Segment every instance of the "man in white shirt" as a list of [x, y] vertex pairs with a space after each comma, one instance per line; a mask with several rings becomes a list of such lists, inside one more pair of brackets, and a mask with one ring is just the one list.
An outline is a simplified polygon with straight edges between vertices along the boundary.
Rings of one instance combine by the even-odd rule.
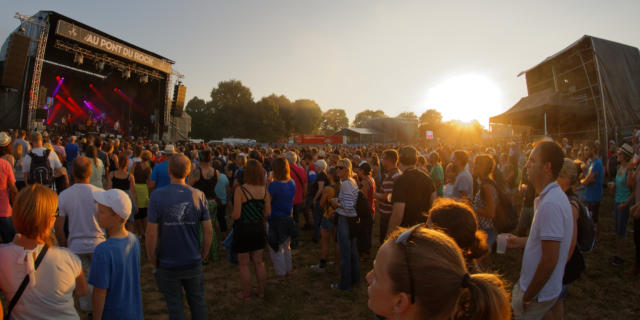
[[[89, 183], [92, 172], [92, 161], [88, 158], [84, 156], [79, 156], [72, 162], [72, 172], [75, 182], [72, 186], [64, 190], [59, 196], [59, 215], [56, 219], [55, 226], [55, 233], [60, 246], [67, 246], [71, 251], [79, 256], [81, 261], [84, 274], [90, 274], [90, 270], [92, 255], [97, 245], [105, 241], [106, 237], [103, 231], [100, 227], [95, 217], [97, 210], [97, 206], [93, 198], [92, 192], [97, 190], [104, 191], [103, 189], [94, 186]], [[91, 304], [92, 286], [89, 286], [89, 296], [79, 298], [79, 304], [81, 309], [86, 312], [91, 312], [92, 308]], [[64, 230], [64, 225], [67, 218], [69, 219], [69, 228], [68, 240], [65, 235]]]
[[62, 165], [56, 153], [45, 148], [43, 148], [43, 139], [41, 134], [35, 131], [30, 137], [32, 148], [30, 152], [26, 153], [22, 161], [23, 167], [24, 181], [28, 184], [32, 184], [38, 181], [30, 181], [29, 177], [31, 166], [32, 160], [33, 160], [30, 154], [32, 153], [36, 156], [43, 156], [49, 150], [49, 154], [47, 160], [51, 169], [51, 181], [53, 181], [53, 176], [54, 172], [60, 169]]
[[562, 290], [562, 281], [573, 234], [573, 222], [571, 206], [565, 194], [556, 181], [564, 161], [564, 153], [559, 145], [550, 141], [543, 141], [536, 144], [527, 163], [531, 183], [539, 195], [534, 202], [534, 217], [528, 238], [509, 235], [507, 242], [508, 248], [524, 248], [520, 277], [512, 292], [512, 306], [514, 313], [515, 319], [542, 319], [555, 303]]

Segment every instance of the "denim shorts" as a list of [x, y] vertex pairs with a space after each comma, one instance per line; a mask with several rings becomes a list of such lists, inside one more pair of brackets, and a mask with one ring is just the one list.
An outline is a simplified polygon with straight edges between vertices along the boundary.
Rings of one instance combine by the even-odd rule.
[[627, 205], [624, 209], [620, 210], [618, 208], [619, 203], [616, 203], [614, 207], [615, 232], [618, 237], [623, 238], [625, 237], [629, 217], [630, 205]]
[[335, 226], [333, 220], [325, 217], [322, 217], [322, 219], [320, 225], [321, 229], [325, 230], [330, 231], [334, 230]]

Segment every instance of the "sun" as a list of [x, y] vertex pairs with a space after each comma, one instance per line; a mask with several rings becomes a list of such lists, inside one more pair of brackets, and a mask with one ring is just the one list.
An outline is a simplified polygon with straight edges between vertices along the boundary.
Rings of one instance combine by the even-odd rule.
[[480, 74], [465, 74], [450, 78], [435, 86], [429, 89], [426, 96], [426, 109], [436, 109], [443, 115], [443, 121], [454, 120], [459, 120], [465, 122], [469, 122], [473, 120], [478, 120], [483, 126], [488, 127], [489, 123], [489, 118], [503, 111], [501, 108], [501, 99], [502, 93], [499, 87], [489, 78]]

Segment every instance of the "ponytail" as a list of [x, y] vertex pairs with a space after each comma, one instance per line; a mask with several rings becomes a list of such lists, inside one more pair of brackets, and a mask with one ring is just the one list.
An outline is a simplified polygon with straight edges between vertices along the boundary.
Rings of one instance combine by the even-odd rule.
[[511, 319], [510, 297], [504, 286], [503, 282], [498, 276], [493, 274], [482, 273], [480, 274], [472, 274], [467, 282], [468, 291], [463, 294], [459, 305], [462, 309], [468, 315], [474, 320], [494, 320]]

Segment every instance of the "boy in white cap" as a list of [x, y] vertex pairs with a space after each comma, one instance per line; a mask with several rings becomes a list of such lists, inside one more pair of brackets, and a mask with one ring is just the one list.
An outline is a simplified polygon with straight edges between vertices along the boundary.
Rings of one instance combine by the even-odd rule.
[[94, 319], [143, 319], [140, 279], [140, 245], [138, 239], [131, 233], [126, 230], [125, 225], [131, 212], [132, 206], [129, 196], [120, 189], [111, 189], [106, 191], [93, 191], [92, 195], [98, 206], [96, 217], [99, 224], [108, 233], [108, 239], [97, 246], [93, 254], [92, 267], [90, 272], [89, 281], [94, 287], [92, 299]]

